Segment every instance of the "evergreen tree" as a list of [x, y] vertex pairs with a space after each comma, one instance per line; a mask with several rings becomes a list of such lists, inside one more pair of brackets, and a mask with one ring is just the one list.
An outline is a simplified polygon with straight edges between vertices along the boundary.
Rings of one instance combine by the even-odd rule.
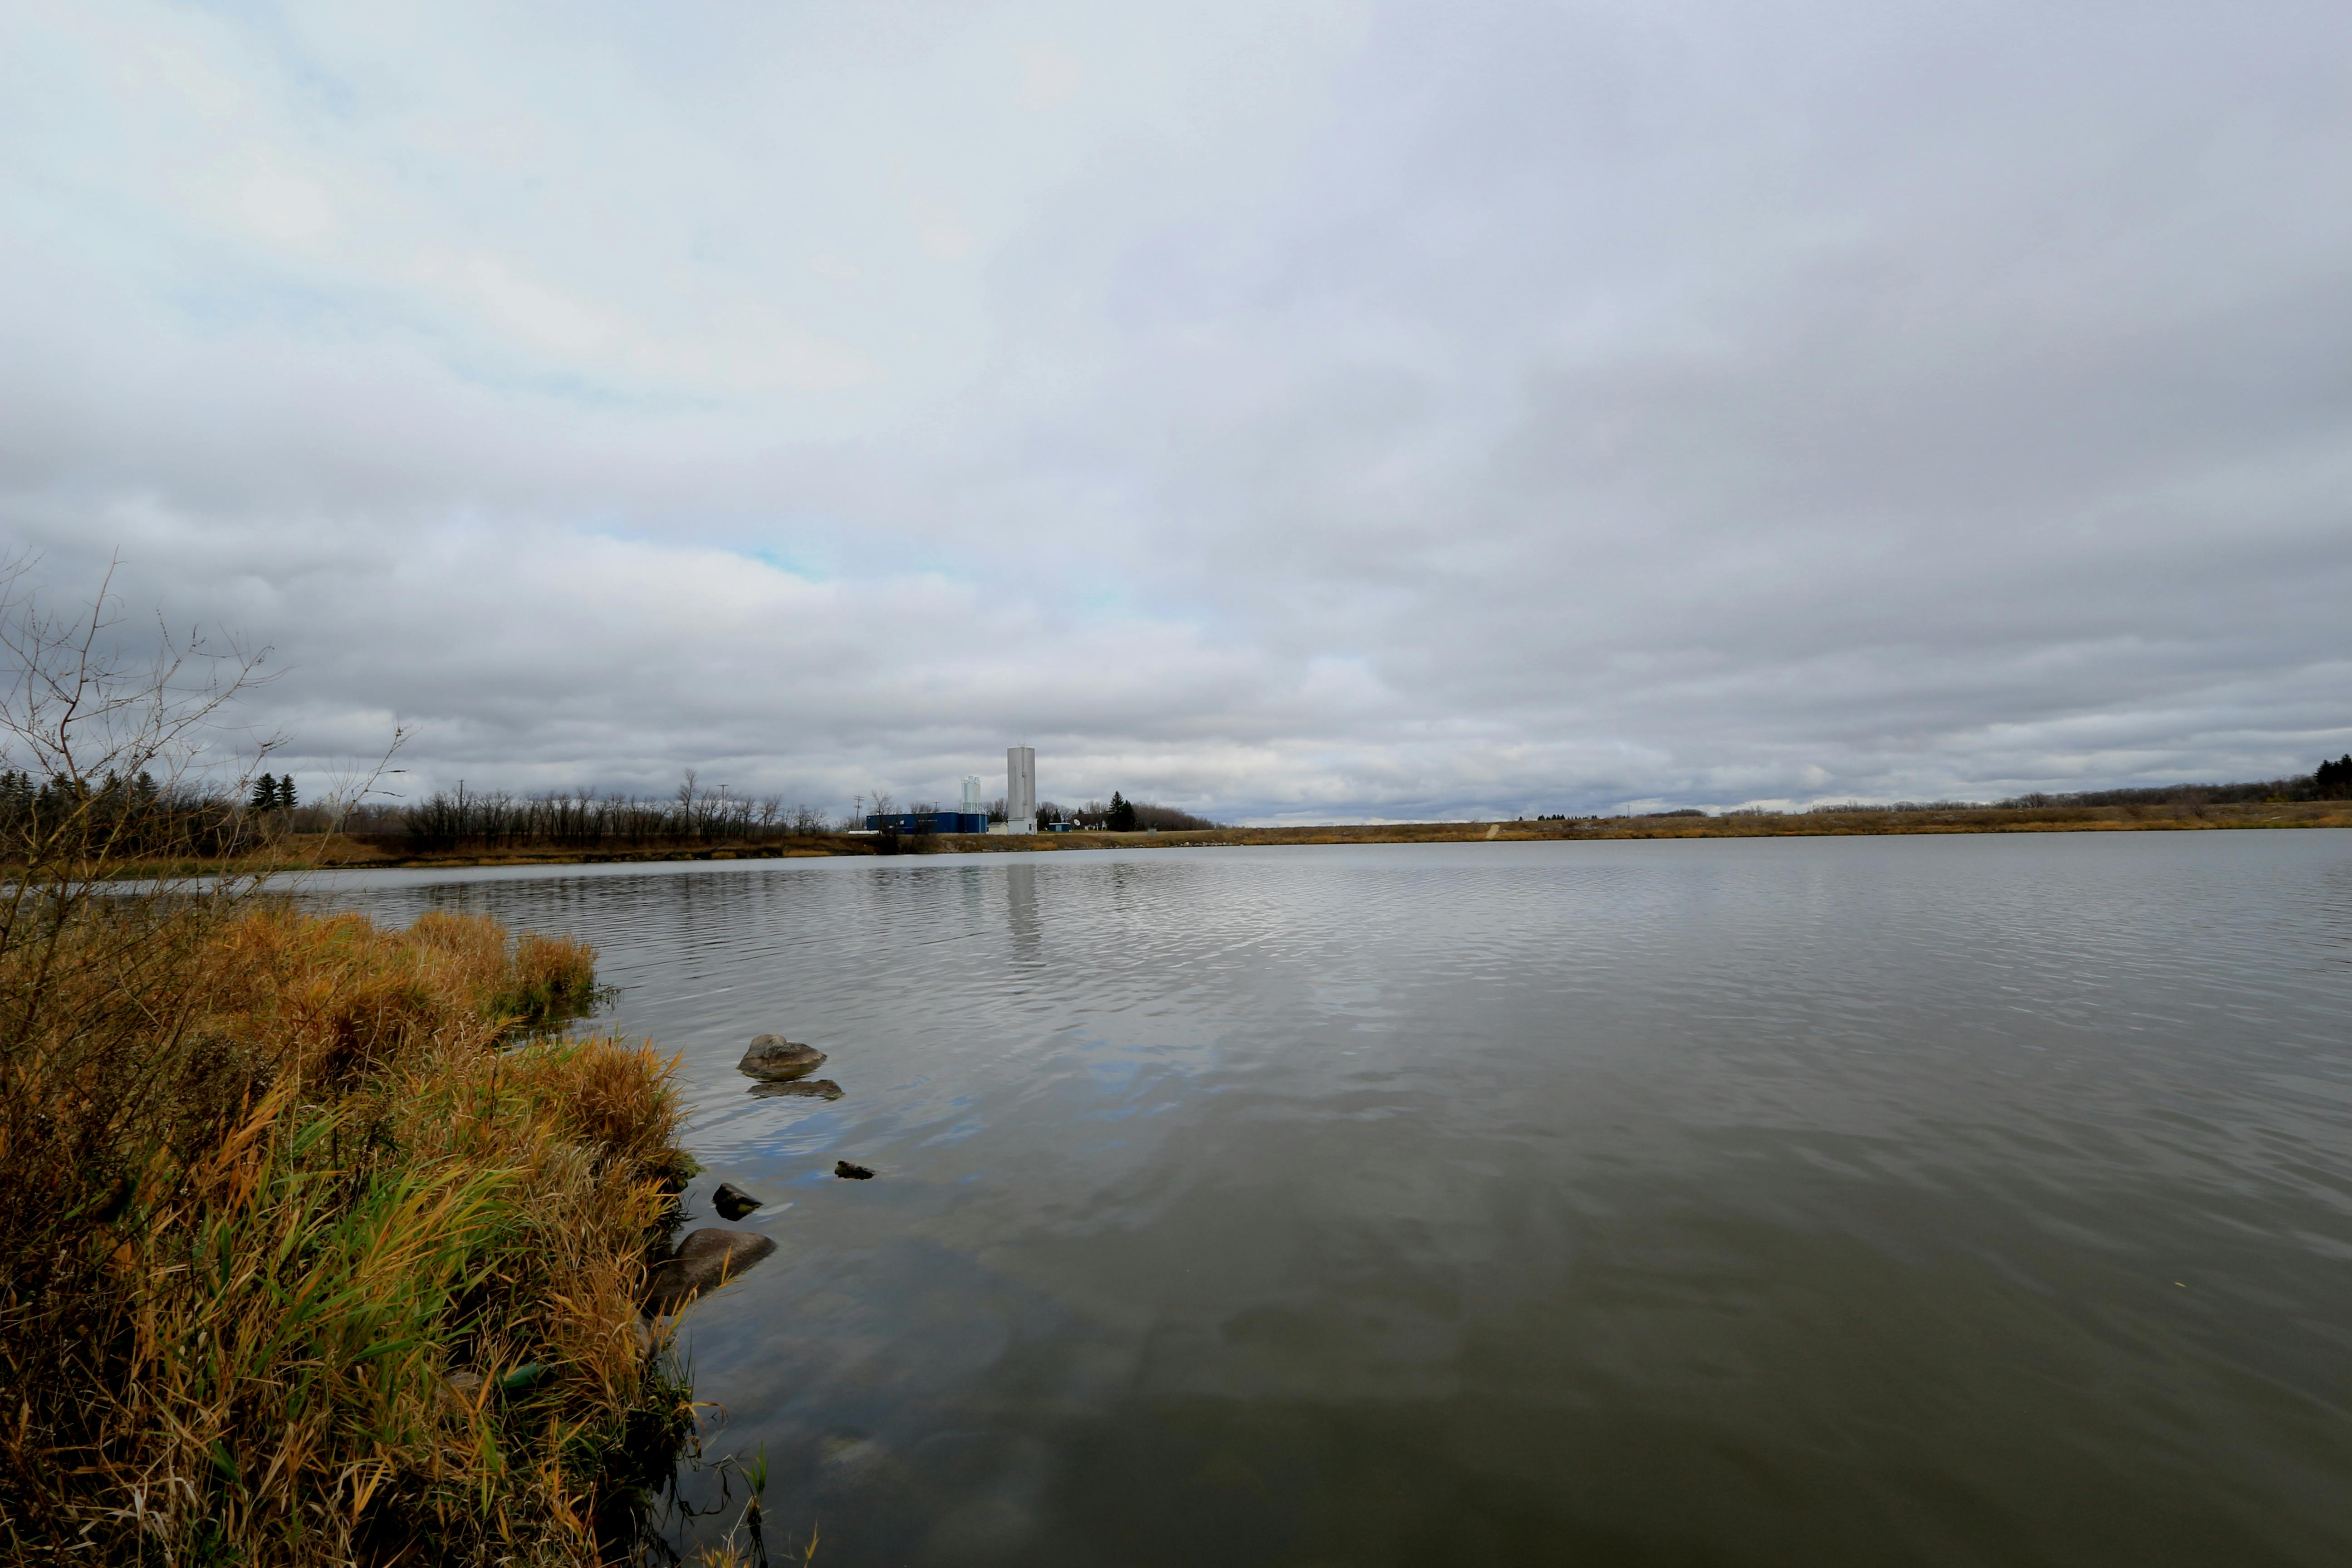
[[278, 806], [277, 781], [266, 771], [255, 782], [248, 805], [248, 809], [257, 814], [271, 812]]
[[289, 774], [280, 775], [278, 783], [277, 802], [278, 809], [290, 812], [299, 805], [293, 779]]
[[2336, 761], [2322, 761], [2313, 776], [2314, 793], [2321, 798], [2344, 798], [2352, 795], [2352, 752]]
[[1134, 805], [1124, 800], [1123, 795], [1115, 790], [1107, 818], [1107, 826], [1111, 831], [1130, 832], [1136, 828], [1136, 810]]

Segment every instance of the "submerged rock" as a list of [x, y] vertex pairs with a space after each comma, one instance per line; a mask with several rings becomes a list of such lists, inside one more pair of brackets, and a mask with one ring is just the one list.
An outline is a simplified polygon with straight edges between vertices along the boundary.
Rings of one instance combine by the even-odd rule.
[[803, 1079], [795, 1081], [768, 1081], [752, 1085], [747, 1092], [753, 1097], [805, 1097], [831, 1100], [842, 1098], [845, 1092], [837, 1082], [830, 1079]]
[[731, 1220], [739, 1219], [762, 1206], [764, 1203], [731, 1183], [722, 1183], [712, 1195], [713, 1205], [722, 1217]]
[[837, 1162], [834, 1172], [836, 1177], [844, 1179], [863, 1180], [872, 1179], [876, 1173], [869, 1168], [845, 1160]]
[[676, 1256], [649, 1271], [646, 1285], [646, 1311], [659, 1315], [675, 1311], [698, 1296], [715, 1291], [776, 1250], [773, 1239], [753, 1231], [706, 1226], [687, 1235]]
[[765, 1034], [755, 1037], [739, 1065], [739, 1070], [750, 1076], [769, 1080], [787, 1080], [804, 1077], [826, 1061], [825, 1054], [808, 1045], [789, 1041], [780, 1035]]

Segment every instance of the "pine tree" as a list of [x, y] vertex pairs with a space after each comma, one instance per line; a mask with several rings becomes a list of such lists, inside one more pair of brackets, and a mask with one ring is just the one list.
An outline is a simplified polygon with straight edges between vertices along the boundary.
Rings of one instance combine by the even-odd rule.
[[1132, 803], [1126, 802], [1119, 792], [1115, 791], [1107, 819], [1107, 825], [1110, 830], [1120, 832], [1133, 831], [1136, 826], [1136, 811]]
[[279, 776], [277, 795], [277, 809], [289, 812], [296, 808], [298, 801], [293, 779], [290, 773]]
[[278, 803], [277, 782], [270, 773], [265, 772], [256, 780], [248, 805], [249, 810], [256, 813], [267, 813], [276, 809]]

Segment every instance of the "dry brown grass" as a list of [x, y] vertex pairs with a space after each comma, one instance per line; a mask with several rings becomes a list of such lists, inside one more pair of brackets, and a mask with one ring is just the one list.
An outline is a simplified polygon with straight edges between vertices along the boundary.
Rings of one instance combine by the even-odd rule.
[[253, 1563], [596, 1561], [598, 1507], [627, 1480], [630, 1434], [678, 1426], [684, 1394], [643, 1360], [634, 1307], [678, 1162], [668, 1065], [646, 1046], [569, 1038], [511, 1046], [512, 1030], [581, 999], [593, 988], [593, 952], [562, 939], [509, 939], [489, 921], [432, 914], [404, 932], [273, 906], [229, 911], [153, 900], [84, 912], [43, 941], [0, 952], [0, 1005], [7, 1012], [0, 1136], [0, 1351], [9, 1408], [0, 1427], [0, 1537], [15, 1558]]

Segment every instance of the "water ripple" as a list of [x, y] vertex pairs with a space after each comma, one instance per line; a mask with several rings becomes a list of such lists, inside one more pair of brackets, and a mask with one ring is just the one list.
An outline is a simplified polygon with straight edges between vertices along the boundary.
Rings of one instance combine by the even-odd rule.
[[[349, 878], [320, 890], [390, 918], [461, 908], [594, 942], [620, 994], [610, 1025], [683, 1049], [695, 1148], [719, 1178], [799, 1201], [765, 1215], [787, 1256], [699, 1310], [693, 1336], [702, 1390], [733, 1412], [725, 1443], [768, 1445], [771, 1518], [817, 1518], [841, 1561], [1089, 1563], [1514, 1561], [2333, 1563], [2352, 1559], [2341, 1498], [2352, 1479], [2352, 1338], [2340, 1307], [2352, 1274], [2352, 834], [2302, 832], [1108, 852]], [[731, 1067], [749, 1035], [774, 1028], [827, 1049], [842, 1100], [757, 1098]], [[883, 1173], [873, 1184], [831, 1180], [845, 1153]]]

